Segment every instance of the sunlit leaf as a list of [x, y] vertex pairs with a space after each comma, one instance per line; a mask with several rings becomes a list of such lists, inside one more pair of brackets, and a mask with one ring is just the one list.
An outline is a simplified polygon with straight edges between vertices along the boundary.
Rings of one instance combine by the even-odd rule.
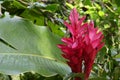
[[53, 34], [44, 26], [38, 26], [34, 25], [29, 21], [16, 16], [12, 17], [7, 13], [6, 13], [4, 18], [1, 18], [0, 21], [0, 71], [1, 73], [10, 74], [17, 74], [30, 71], [34, 71], [44, 76], [52, 76], [58, 74], [59, 74], [62, 76], [67, 74], [71, 72], [70, 68], [64, 63], [64, 59], [61, 56], [61, 51], [57, 48], [57, 44], [61, 43], [60, 38], [57, 36]]

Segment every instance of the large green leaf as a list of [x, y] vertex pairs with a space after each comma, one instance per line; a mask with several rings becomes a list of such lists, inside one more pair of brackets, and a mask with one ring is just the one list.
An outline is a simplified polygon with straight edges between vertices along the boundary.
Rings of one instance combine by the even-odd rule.
[[9, 16], [8, 12], [3, 19], [2, 17], [0, 20], [0, 72], [7, 74], [16, 74], [29, 71], [34, 71], [41, 74], [42, 75], [47, 76], [51, 76], [57, 74], [63, 75], [67, 74], [71, 72], [70, 68], [64, 63], [64, 59], [61, 56], [61, 51], [57, 48], [57, 44], [61, 43], [60, 38], [57, 36], [53, 34], [44, 26], [38, 26], [34, 25], [29, 21], [16, 16], [14, 17]]
[[7, 74], [17, 74], [29, 71], [34, 71], [44, 76], [53, 76], [57, 74], [61, 74], [59, 75], [64, 76], [67, 74], [71, 72], [69, 67], [64, 63], [57, 61], [53, 59], [43, 57], [38, 55], [29, 54], [25, 54], [17, 53], [19, 54], [13, 53], [0, 53], [0, 72]]
[[[63, 60], [63, 58], [59, 55], [61, 55], [61, 51], [57, 48], [57, 44], [60, 44], [61, 43], [60, 38], [59, 38], [55, 35], [50, 32], [45, 26], [41, 27], [43, 26], [38, 26], [34, 25], [30, 22], [27, 20], [25, 20], [15, 16], [16, 17], [10, 18], [10, 17], [7, 13], [5, 18], [1, 18], [0, 21], [0, 38], [11, 45], [15, 48], [16, 48], [15, 52], [16, 51], [20, 53], [32, 53], [41, 55], [46, 56], [47, 56], [61, 60]], [[13, 52], [13, 51], [4, 50], [4, 47], [3, 49], [1, 45], [0, 47], [0, 52]]]

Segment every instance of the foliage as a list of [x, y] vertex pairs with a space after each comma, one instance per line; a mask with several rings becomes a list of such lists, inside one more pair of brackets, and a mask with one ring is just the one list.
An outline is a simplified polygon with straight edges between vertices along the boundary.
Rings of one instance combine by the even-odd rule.
[[[71, 72], [70, 68], [65, 64], [63, 59], [64, 58], [60, 57], [61, 53], [59, 49], [55, 46], [59, 43], [60, 43], [60, 39], [49, 31], [46, 27], [38, 26], [33, 25], [32, 23], [28, 21], [15, 16], [16, 17], [10, 18], [9, 14], [5, 14], [5, 17], [0, 19], [0, 24], [3, 26], [0, 26], [0, 33], [1, 41], [0, 46], [1, 44], [0, 51], [1, 49], [0, 54], [0, 72], [7, 74], [17, 74], [29, 71], [33, 71], [45, 76], [49, 77], [60, 73], [61, 76], [65, 76], [67, 74]], [[44, 38], [43, 38], [40, 36], [44, 36]]]
[[[34, 57], [39, 57], [44, 58], [47, 63], [44, 64], [48, 66], [48, 61], [53, 64], [55, 64], [55, 66], [59, 64], [63, 65], [63, 68], [68, 71], [67, 74], [71, 70], [65, 69], [70, 67], [66, 66], [68, 67], [64, 66], [64, 60], [61, 56], [60, 58], [61, 53], [59, 49], [57, 49], [56, 44], [61, 43], [59, 37], [68, 36], [69, 32], [65, 29], [67, 28], [63, 25], [63, 20], [69, 19], [68, 18], [69, 13], [72, 8], [76, 7], [82, 17], [84, 15], [88, 16], [86, 20], [92, 20], [95, 22], [95, 26], [97, 26], [103, 31], [104, 35], [104, 39], [105, 45], [103, 49], [98, 53], [93, 69], [91, 73], [90, 80], [99, 80], [103, 79], [106, 80], [110, 79], [115, 80], [119, 80], [120, 78], [119, 73], [120, 75], [120, 14], [119, 16], [120, 10], [120, 1], [118, 0], [1, 0], [0, 3], [1, 4], [0, 9], [0, 16], [2, 17], [0, 20], [0, 59], [4, 58], [4, 56], [5, 55], [11, 56], [12, 55], [22, 56], [24, 54], [29, 57], [33, 55], [32, 53], [36, 53]], [[57, 80], [59, 76], [60, 78], [58, 79], [62, 79], [60, 75], [62, 75], [61, 74], [65, 76], [64, 72], [60, 72], [59, 67], [56, 67], [57, 72], [55, 70], [55, 73], [60, 73], [59, 74], [59, 75], [51, 77], [48, 78], [42, 75], [38, 75], [37, 73], [33, 74], [34, 73], [25, 74], [21, 76], [21, 80], [30, 80], [25, 78], [27, 76], [32, 75], [36, 76], [35, 79], [37, 80], [36, 77], [38, 76], [42, 78], [40, 79], [51, 80]], [[7, 79], [5, 80], [9, 80], [10, 76], [2, 75]], [[31, 63], [34, 62], [34, 59], [28, 60], [30, 59], [26, 60]], [[11, 18], [10, 18], [5, 17], [9, 14], [4, 13], [9, 12]], [[10, 69], [3, 67], [6, 69], [3, 69], [7, 71]], [[17, 59], [13, 57], [12, 60], [14, 61]], [[49, 69], [54, 68], [56, 68], [54, 66]], [[0, 70], [1, 73], [3, 66]], [[14, 17], [15, 15], [20, 17]], [[31, 69], [27, 69], [28, 72]], [[6, 60], [10, 57], [5, 57], [8, 58], [4, 60]], [[57, 60], [59, 62], [56, 62], [56, 58]], [[39, 65], [38, 63], [35, 64]], [[19, 58], [21, 57], [16, 57]], [[54, 73], [54, 69], [53, 72]]]

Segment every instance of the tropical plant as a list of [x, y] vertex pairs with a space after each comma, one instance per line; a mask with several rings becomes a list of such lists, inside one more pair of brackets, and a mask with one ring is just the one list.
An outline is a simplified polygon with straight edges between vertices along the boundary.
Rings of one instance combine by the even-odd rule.
[[94, 25], [98, 27], [103, 32], [104, 38], [103, 42], [105, 43], [104, 47], [101, 50], [96, 56], [97, 57], [95, 60], [89, 79], [92, 80], [102, 80], [100, 79], [106, 80], [110, 79], [115, 80], [119, 80], [120, 78], [119, 73], [120, 75], [120, 23], [120, 14], [119, 16], [120, 9], [119, 0], [1, 0], [0, 3], [0, 58], [0, 79], [3, 80], [11, 80], [11, 78], [14, 80], [18, 79], [21, 80], [60, 80], [64, 79], [65, 80], [72, 79], [77, 76], [78, 77], [84, 77], [84, 75], [79, 73], [78, 74], [72, 73], [73, 69], [66, 64], [67, 60], [62, 57], [62, 52], [58, 49], [57, 45], [60, 44], [64, 44], [61, 42], [61, 38], [64, 37], [70, 38], [72, 36], [70, 32], [72, 32], [66, 29], [66, 26], [69, 27], [68, 25], [64, 26], [64, 22], [62, 21], [66, 21], [69, 22], [68, 19], [70, 12], [73, 8], [77, 8], [76, 9], [80, 15], [80, 17], [85, 15], [86, 17], [85, 22], [88, 22], [92, 20], [94, 21]]

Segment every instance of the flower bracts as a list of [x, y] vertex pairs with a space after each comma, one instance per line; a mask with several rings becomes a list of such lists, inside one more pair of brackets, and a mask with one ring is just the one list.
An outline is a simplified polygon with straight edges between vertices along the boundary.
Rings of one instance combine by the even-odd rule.
[[[85, 20], [85, 16], [79, 19], [79, 15], [76, 10], [75, 7], [71, 12], [69, 17], [70, 23], [66, 22], [64, 22], [64, 24], [69, 30], [71, 34], [71, 37], [67, 38], [62, 38], [62, 42], [63, 40], [64, 44], [59, 44], [58, 46], [62, 51], [63, 52], [62, 56], [67, 59], [69, 60], [67, 62], [70, 67], [71, 67], [72, 71], [72, 72], [77, 73], [84, 73], [85, 75], [85, 80], [88, 80], [89, 75], [92, 68], [92, 66], [94, 62], [95, 57], [98, 51], [103, 47], [104, 43], [102, 42], [101, 42], [103, 38], [103, 36], [102, 32], [98, 31], [98, 28], [94, 28], [94, 24], [93, 21], [84, 23], [82, 22]], [[84, 62], [84, 70], [82, 70], [82, 67]], [[80, 80], [80, 78], [76, 78], [75, 80]]]

